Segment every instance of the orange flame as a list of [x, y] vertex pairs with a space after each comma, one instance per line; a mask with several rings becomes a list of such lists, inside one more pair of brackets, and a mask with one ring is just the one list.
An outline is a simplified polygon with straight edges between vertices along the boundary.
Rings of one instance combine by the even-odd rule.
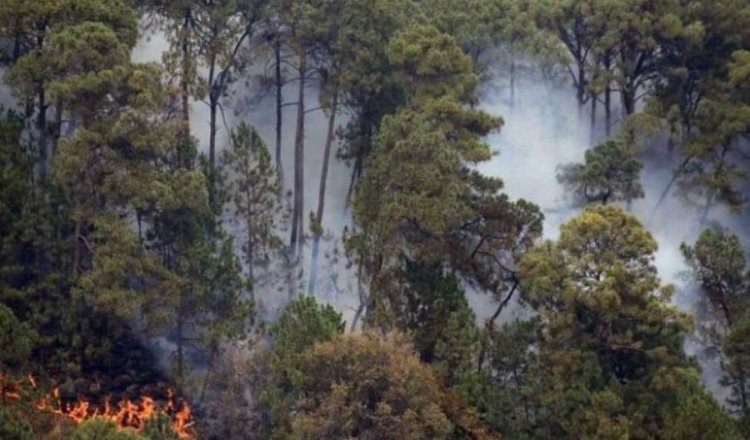
[[[173, 389], [167, 389], [167, 399], [163, 405], [159, 405], [153, 397], [147, 396], [141, 396], [136, 402], [126, 398], [112, 406], [109, 396], [104, 400], [103, 405], [94, 404], [83, 397], [79, 397], [75, 403], [63, 403], [59, 388], [54, 388], [50, 394], [38, 400], [35, 405], [37, 409], [71, 419], [76, 425], [92, 418], [102, 418], [113, 422], [120, 428], [132, 428], [138, 431], [143, 430], [147, 421], [155, 416], [166, 415], [172, 419], [172, 426], [179, 438], [187, 440], [196, 438], [192, 429], [193, 423], [191, 407], [182, 399], [176, 400]], [[23, 388], [20, 381], [7, 383], [1, 388], [5, 397], [14, 400], [20, 399]], [[34, 390], [37, 386], [36, 379], [30, 374], [27, 381]], [[3, 384], [4, 377], [0, 374], [0, 384]]]

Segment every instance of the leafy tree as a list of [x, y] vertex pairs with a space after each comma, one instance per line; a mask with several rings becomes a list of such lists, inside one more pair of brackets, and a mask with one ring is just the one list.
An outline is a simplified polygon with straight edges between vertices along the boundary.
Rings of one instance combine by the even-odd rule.
[[33, 334], [26, 324], [18, 320], [11, 309], [0, 302], [0, 370], [5, 371], [22, 371], [21, 368], [27, 362], [32, 348], [33, 338]]
[[33, 430], [27, 423], [13, 414], [3, 406], [0, 406], [0, 438], [8, 440], [33, 440], [36, 438]]
[[292, 425], [295, 438], [306, 439], [330, 438], [335, 439], [346, 439], [354, 437], [388, 439], [446, 439], [453, 429], [441, 406], [441, 393], [430, 370], [421, 364], [401, 337], [393, 333], [383, 339], [369, 334], [339, 336], [328, 342], [320, 343], [303, 355], [300, 365], [300, 374], [295, 384], [299, 389], [301, 398], [295, 402]]
[[562, 226], [558, 242], [545, 242], [524, 257], [519, 268], [523, 299], [541, 315], [540, 356], [542, 367], [550, 382], [542, 396], [542, 401], [553, 416], [546, 422], [552, 436], [619, 438], [626, 436], [645, 438], [657, 435], [665, 426], [669, 411], [679, 402], [681, 389], [697, 379], [696, 371], [687, 360], [682, 348], [685, 336], [690, 328], [690, 318], [669, 305], [672, 286], [661, 286], [653, 261], [656, 242], [636, 218], [611, 205], [600, 205], [587, 209], [584, 213]]
[[[43, 178], [47, 173], [47, 163], [53, 150], [49, 149], [49, 135], [51, 130], [55, 137], [59, 137], [62, 118], [61, 99], [49, 96], [48, 89], [51, 81], [55, 80], [58, 73], [50, 64], [59, 58], [54, 56], [55, 50], [48, 47], [55, 39], [55, 34], [67, 32], [68, 27], [86, 22], [103, 24], [113, 31], [122, 42], [129, 45], [135, 44], [137, 33], [136, 14], [126, 4], [120, 1], [109, 2], [97, 1], [76, 2], [72, 0], [18, 1], [5, 0], [0, 5], [0, 22], [5, 32], [9, 32], [14, 40], [13, 63], [8, 73], [8, 82], [13, 88], [14, 92], [30, 106], [36, 106], [36, 125], [37, 153], [40, 160], [40, 171]], [[50, 127], [48, 121], [48, 109], [55, 104], [57, 120], [54, 127]]]
[[616, 201], [629, 201], [635, 198], [643, 197], [643, 190], [640, 181], [640, 172], [643, 165], [635, 156], [635, 152], [631, 146], [625, 145], [622, 141], [610, 140], [586, 151], [584, 164], [577, 163], [565, 165], [558, 169], [558, 180], [580, 200], [586, 203], [599, 202], [603, 204]]
[[663, 55], [660, 61], [658, 75], [655, 79], [653, 98], [649, 103], [650, 110], [669, 121], [673, 137], [678, 141], [684, 142], [694, 134], [695, 120], [703, 100], [712, 96], [721, 83], [727, 81], [728, 65], [732, 53], [742, 46], [743, 34], [746, 30], [750, 19], [746, 6], [739, 1], [732, 0], [716, 4], [705, 2], [697, 2], [691, 5], [683, 4], [673, 12], [689, 25], [689, 32], [666, 36], [660, 42], [660, 49]]
[[594, 53], [597, 45], [604, 34], [607, 22], [604, 18], [602, 6], [598, 0], [577, 1], [573, 0], [551, 0], [542, 2], [538, 10], [540, 24], [556, 36], [569, 54], [573, 66], [568, 70], [576, 90], [576, 97], [580, 110], [589, 98], [588, 89], [593, 62]]
[[747, 372], [750, 371], [750, 347], [748, 347], [747, 339], [750, 334], [750, 317], [746, 310], [734, 325], [729, 330], [723, 342], [723, 351], [727, 358], [723, 366], [726, 372], [726, 376], [723, 381], [724, 386], [730, 386], [733, 394], [729, 402], [737, 409], [743, 419], [744, 431], [747, 432], [748, 408]]
[[721, 316], [722, 324], [727, 327], [731, 327], [745, 307], [747, 296], [750, 292], [748, 284], [748, 277], [744, 251], [737, 236], [725, 230], [717, 229], [706, 229], [701, 234], [693, 247], [684, 243], [680, 246], [682, 253], [697, 279], [710, 302], [712, 308]]
[[681, 401], [669, 420], [661, 438], [668, 440], [697, 440], [709, 437], [725, 440], [738, 440], [744, 438], [740, 433], [736, 425], [736, 421], [727, 415], [711, 396], [700, 393], [695, 393], [687, 396]]
[[420, 264], [432, 265], [443, 262], [461, 270], [491, 292], [501, 295], [513, 281], [513, 260], [541, 231], [541, 215], [536, 207], [523, 201], [514, 203], [499, 193], [503, 183], [498, 179], [487, 178], [470, 169], [470, 165], [490, 159], [491, 153], [482, 137], [499, 127], [501, 121], [481, 111], [468, 109], [463, 106], [474, 101], [476, 82], [468, 58], [462, 54], [451, 37], [424, 26], [416, 26], [395, 35], [387, 51], [410, 90], [410, 104], [383, 119], [377, 141], [377, 148], [371, 158], [354, 200], [354, 216], [360, 229], [348, 238], [348, 249], [370, 282], [371, 300], [363, 305], [374, 320], [382, 324], [393, 321], [398, 314], [399, 266], [408, 259]]
[[256, 131], [248, 125], [242, 124], [231, 133], [229, 148], [224, 151], [221, 159], [223, 167], [228, 173], [227, 190], [232, 203], [232, 215], [245, 227], [243, 245], [247, 273], [252, 283], [255, 279], [253, 268], [258, 262], [269, 258], [269, 251], [281, 247], [281, 240], [276, 234], [279, 219], [278, 214], [281, 210], [279, 199], [281, 184], [266, 146]]
[[[231, 84], [239, 78], [251, 59], [246, 48], [248, 43], [255, 36], [270, 1], [266, 0], [246, 0], [193, 2], [187, 1], [165, 1], [157, 0], [150, 6], [165, 19], [170, 49], [165, 55], [165, 63], [169, 70], [176, 73], [182, 93], [183, 140], [187, 141], [189, 137], [189, 97], [193, 96], [200, 99], [206, 99], [209, 107], [209, 121], [208, 162], [212, 170], [216, 168], [217, 134], [219, 130], [218, 117], [221, 110], [221, 101], [228, 94]], [[213, 202], [215, 192], [215, 174], [209, 173], [209, 194]]]
[[538, 351], [540, 347], [536, 332], [539, 327], [539, 321], [534, 319], [527, 321], [514, 321], [504, 324], [499, 328], [489, 327], [484, 330], [483, 351], [476, 373], [463, 379], [456, 388], [458, 393], [475, 407], [479, 420], [505, 437], [517, 439], [545, 437], [542, 430], [543, 410], [541, 397], [547, 384], [539, 360]]
[[750, 366], [746, 360], [742, 340], [747, 334], [747, 302], [750, 291], [750, 274], [747, 269], [744, 251], [737, 236], [725, 230], [719, 229], [705, 229], [693, 246], [682, 243], [681, 250], [708, 301], [710, 309], [717, 317], [717, 345], [721, 346], [727, 359], [723, 365], [726, 373], [724, 383], [732, 388], [733, 394], [732, 403], [743, 413], [748, 410], [747, 370]]
[[72, 440], [144, 440], [145, 438], [130, 430], [124, 430], [118, 429], [114, 422], [98, 418], [92, 418], [80, 424], [77, 429], [72, 433]]
[[299, 388], [294, 382], [304, 373], [299, 370], [302, 356], [317, 343], [331, 340], [337, 335], [343, 333], [345, 324], [340, 315], [332, 306], [318, 304], [312, 296], [300, 296], [288, 303], [281, 315], [270, 330], [273, 343], [270, 351], [261, 351], [254, 357], [249, 381], [257, 392], [257, 399], [254, 405], [254, 411], [257, 415], [255, 425], [259, 438], [298, 438], [291, 434], [292, 430], [291, 412], [293, 404], [300, 397]]
[[179, 440], [178, 436], [174, 431], [170, 417], [164, 414], [160, 414], [152, 417], [146, 421], [141, 432], [142, 436], [149, 440]]
[[407, 263], [403, 275], [405, 282], [403, 295], [404, 299], [403, 315], [399, 317], [399, 327], [409, 334], [422, 362], [429, 363], [442, 378], [445, 385], [450, 388], [473, 369], [478, 349], [479, 333], [475, 323], [476, 319], [456, 278], [443, 274], [439, 267], [423, 267]]
[[344, 326], [341, 316], [332, 306], [319, 304], [310, 296], [301, 296], [288, 304], [277, 321], [270, 330], [274, 340], [273, 350], [276, 356], [283, 359], [299, 356], [302, 352], [316, 343], [329, 340], [335, 335], [343, 332]]

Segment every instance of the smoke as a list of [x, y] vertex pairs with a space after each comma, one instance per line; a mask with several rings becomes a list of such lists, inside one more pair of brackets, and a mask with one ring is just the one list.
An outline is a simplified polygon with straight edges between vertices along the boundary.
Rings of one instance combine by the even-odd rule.
[[[515, 104], [509, 106], [508, 91], [502, 87], [508, 79], [498, 76], [483, 87], [483, 108], [493, 114], [503, 116], [505, 123], [500, 133], [492, 135], [487, 141], [500, 153], [490, 162], [479, 167], [484, 174], [503, 178], [506, 191], [512, 198], [523, 198], [538, 204], [545, 213], [544, 236], [554, 240], [558, 235], [560, 225], [579, 213], [581, 209], [573, 206], [556, 178], [556, 168], [563, 164], [582, 161], [586, 150], [593, 145], [589, 109], [579, 114], [573, 87], [548, 80], [530, 74], [518, 81]], [[683, 200], [672, 185], [666, 199], [659, 203], [660, 198], [672, 179], [681, 159], [677, 151], [670, 151], [663, 136], [656, 136], [645, 143], [641, 158], [645, 165], [641, 177], [646, 197], [621, 206], [631, 211], [651, 232], [659, 246], [655, 256], [655, 264], [664, 283], [671, 283], [677, 289], [672, 301], [678, 308], [696, 316], [697, 330], [686, 340], [685, 351], [696, 358], [702, 367], [702, 380], [722, 403], [728, 395], [728, 390], [719, 383], [722, 374], [720, 352], [706, 336], [705, 328], [700, 328], [706, 317], [706, 303], [695, 281], [690, 275], [679, 248], [681, 243], [694, 243], [704, 228], [718, 224], [728, 228], [741, 237], [746, 249], [750, 241], [750, 232], [746, 226], [750, 221], [747, 208], [742, 214], [731, 213], [723, 206], [713, 207], [705, 224], [701, 222], [701, 209]], [[524, 314], [517, 306], [503, 312], [500, 318], [506, 322]], [[475, 295], [471, 295], [479, 316], [488, 315], [487, 306]], [[600, 113], [593, 137], [601, 142], [603, 117]]]
[[[507, 78], [500, 72], [484, 82], [481, 91], [483, 109], [504, 118], [505, 123], [501, 131], [488, 137], [488, 142], [498, 154], [493, 160], [478, 167], [486, 175], [503, 178], [505, 190], [513, 199], [522, 198], [538, 204], [545, 213], [544, 238], [556, 239], [561, 225], [579, 213], [556, 179], [557, 167], [566, 163], [582, 161], [586, 150], [602, 139], [603, 115], [598, 115], [597, 125], [592, 134], [589, 109], [579, 111], [573, 88], [568, 81], [543, 76], [528, 70], [516, 83], [515, 103], [508, 102]], [[641, 176], [646, 198], [633, 201], [627, 208], [647, 226], [659, 244], [655, 262], [662, 280], [675, 286], [674, 305], [698, 317], [699, 324], [706, 307], [699, 288], [689, 274], [679, 250], [680, 243], [694, 243], [700, 233], [707, 225], [702, 223], [700, 210], [677, 195], [674, 186], [660, 204], [660, 196], [668, 186], [681, 159], [676, 151], [669, 150], [663, 137], [656, 136], [646, 143], [642, 156], [645, 166]], [[319, 300], [334, 305], [349, 321], [358, 305], [356, 274], [346, 263], [341, 242], [343, 228], [351, 224], [351, 215], [347, 212], [346, 199], [351, 169], [332, 154], [329, 172], [323, 225], [326, 231], [321, 246], [315, 295]], [[250, 123], [258, 130], [271, 150], [275, 145], [275, 101], [273, 93], [262, 93], [253, 82], [238, 81], [224, 101], [216, 145], [221, 150], [226, 145], [229, 130], [240, 122]], [[321, 110], [307, 112], [305, 124], [305, 176], [304, 219], [306, 232], [309, 227], [309, 213], [316, 209], [327, 122], [327, 117]], [[723, 402], [729, 392], [718, 383], [721, 376], [720, 351], [705, 337], [705, 333], [697, 330], [686, 340], [685, 351], [700, 362], [704, 384]], [[291, 81], [284, 88], [282, 148], [284, 188], [293, 189], [293, 153], [297, 92], [297, 82]], [[746, 247], [750, 242], [750, 233], [745, 226], [750, 218], [747, 210], [738, 215], [716, 206], [710, 213], [709, 223], [719, 223], [740, 235]], [[163, 33], [157, 31], [139, 41], [132, 58], [136, 61], [160, 61], [167, 46]], [[286, 288], [269, 285], [256, 294], [266, 319], [271, 320], [288, 301]], [[192, 101], [191, 127], [202, 149], [208, 146], [209, 110], [205, 103]], [[480, 321], [490, 317], [498, 303], [485, 293], [467, 289], [469, 300]], [[299, 290], [304, 291], [308, 282], [310, 243], [308, 239], [300, 267]], [[507, 321], [528, 315], [516, 301], [503, 311], [500, 320]], [[307, 109], [318, 107], [318, 84], [311, 80], [306, 92]], [[249, 71], [257, 76], [270, 60], [258, 58]], [[241, 234], [241, 228], [229, 226], [235, 234]], [[346, 122], [340, 117], [337, 126]]]
[[[337, 142], [332, 149], [328, 173], [323, 220], [324, 233], [320, 243], [315, 296], [319, 301], [331, 304], [343, 313], [345, 319], [350, 320], [358, 305], [356, 275], [346, 264], [341, 239], [343, 228], [352, 224], [346, 200], [351, 173], [350, 166], [336, 158]], [[275, 153], [276, 120], [275, 93], [271, 90], [264, 90], [258, 80], [272, 61], [259, 52], [249, 66], [243, 78], [233, 84], [226, 98], [222, 100], [216, 139], [217, 155], [226, 147], [230, 131], [240, 123], [245, 122], [253, 126], [265, 142], [272, 157]], [[328, 117], [319, 107], [319, 82], [309, 79], [305, 92], [305, 103], [308, 110], [305, 117], [303, 229], [306, 237], [300, 262], [295, 271], [297, 293], [306, 292], [310, 270], [310, 213], [317, 209], [322, 164]], [[294, 144], [297, 112], [298, 82], [293, 80], [296, 72], [290, 71], [285, 76], [288, 81], [282, 89], [284, 106], [282, 110], [282, 160], [284, 191], [292, 190], [294, 185]], [[260, 274], [265, 270], [266, 283], [260, 283], [256, 296], [260, 321], [272, 321], [289, 299], [285, 277], [280, 273], [285, 269], [283, 264], [274, 264], [267, 268], [259, 268]], [[169, 45], [162, 30], [156, 29], [141, 37], [134, 50], [132, 59], [137, 62], [160, 62]], [[192, 99], [191, 104], [191, 133], [197, 140], [200, 148], [204, 153], [208, 150], [210, 110], [207, 103]], [[242, 225], [227, 220], [226, 227], [238, 238], [245, 232]], [[288, 228], [278, 232], [281, 238], [288, 243], [289, 233]], [[346, 122], [346, 115], [337, 115], [337, 127]], [[237, 250], [241, 241], [237, 239]]]

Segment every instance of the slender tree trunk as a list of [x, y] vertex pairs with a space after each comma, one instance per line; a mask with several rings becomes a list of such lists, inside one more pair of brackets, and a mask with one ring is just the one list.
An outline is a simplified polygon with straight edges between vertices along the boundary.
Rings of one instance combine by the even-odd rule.
[[187, 31], [190, 19], [190, 9], [187, 9], [186, 12], [183, 27], [181, 54], [182, 60], [181, 87], [182, 109], [182, 127], [181, 134], [184, 142], [189, 142], [190, 134], [190, 112], [189, 95], [190, 55], [188, 34]]
[[251, 287], [250, 292], [251, 300], [255, 300], [254, 272], [253, 268], [254, 262], [254, 246], [252, 234], [252, 227], [251, 222], [248, 221], [246, 226], [248, 231], [247, 244], [247, 254], [246, 256], [248, 273], [248, 277], [251, 283]]
[[586, 80], [585, 67], [583, 62], [578, 61], [578, 79], [576, 85], [576, 96], [578, 105], [579, 119], [580, 120], [582, 119], [581, 116], [583, 112], [583, 108], [585, 103], [586, 93]]
[[319, 189], [318, 204], [316, 214], [316, 220], [318, 228], [314, 234], [312, 248], [311, 265], [309, 281], [307, 290], [309, 294], [314, 294], [317, 272], [317, 262], [319, 251], [320, 238], [323, 232], [323, 219], [325, 200], [327, 177], [328, 173], [331, 149], [335, 132], [335, 122], [338, 103], [338, 85], [334, 89], [331, 108], [331, 113], [329, 117], [327, 134], [324, 149], [320, 181]]
[[716, 192], [712, 191], [707, 195], [706, 199], [701, 216], [700, 223], [701, 225], [705, 225], [707, 221], [710, 210], [713, 204], [714, 197]]
[[295, 138], [295, 148], [294, 169], [295, 173], [294, 184], [294, 202], [290, 245], [293, 256], [299, 256], [302, 238], [304, 219], [304, 140], [305, 104], [304, 99], [306, 80], [306, 53], [301, 47], [298, 51], [299, 65], [299, 81], [297, 123]]
[[360, 301], [360, 303], [352, 319], [350, 327], [350, 332], [353, 333], [356, 329], [359, 321], [366, 307], [369, 300], [366, 298], [362, 281], [362, 263], [358, 264], [357, 275], [357, 282], [358, 294]]
[[21, 54], [21, 39], [20, 22], [20, 18], [16, 19], [16, 24], [14, 32], [14, 40], [11, 63], [14, 63], [20, 58]]
[[39, 167], [40, 180], [45, 181], [47, 176], [47, 164], [48, 156], [47, 135], [48, 131], [47, 126], [47, 114], [46, 91], [43, 85], [40, 84], [37, 91], [38, 109], [37, 128], [39, 132], [39, 159], [40, 169]]
[[598, 96], [592, 92], [591, 97], [591, 104], [590, 127], [590, 137], [592, 144], [594, 143], [597, 138], [596, 133], [596, 122], [597, 104], [597, 100]]
[[635, 98], [636, 90], [629, 84], [622, 90], [621, 95], [623, 106], [626, 116], [629, 116], [635, 113]]
[[483, 367], [489, 342], [490, 334], [494, 329], [495, 322], [504, 308], [508, 305], [519, 285], [519, 280], [515, 279], [514, 283], [509, 292], [499, 305], [491, 317], [487, 320], [485, 333], [482, 339], [477, 365], [477, 371], [481, 372]]
[[604, 91], [604, 100], [605, 122], [605, 135], [608, 139], [611, 134], [612, 124], [612, 120], [611, 97], [612, 92], [610, 82], [611, 84], [611, 79], [609, 76], [611, 69], [611, 54], [607, 53], [604, 58], [604, 66], [606, 74], [606, 83]]
[[511, 47], [511, 52], [510, 81], [510, 107], [511, 113], [515, 107], [516, 83], [516, 66], [515, 49]]
[[[209, 124], [209, 198], [210, 206], [214, 207], [216, 204], [216, 145], [217, 123], [217, 118], [219, 99], [219, 93], [212, 84], [209, 96], [210, 117]], [[209, 83], [213, 84], [213, 76], [214, 74], [212, 65], [211, 70]]]
[[281, 43], [278, 37], [274, 44], [275, 68], [276, 105], [276, 127], [275, 150], [276, 167], [280, 177], [283, 171], [281, 155], [282, 144], [282, 119], [283, 97], [282, 92], [283, 86], [281, 70]]
[[50, 154], [50, 159], [53, 159], [56, 153], [59, 141], [62, 135], [62, 129], [63, 105], [62, 101], [58, 99], [55, 105], [55, 114], [54, 131]]
[[82, 220], [76, 220], [73, 237], [73, 247], [72, 270], [72, 274], [74, 282], [78, 277], [80, 273], [81, 248], [80, 237], [82, 230]]

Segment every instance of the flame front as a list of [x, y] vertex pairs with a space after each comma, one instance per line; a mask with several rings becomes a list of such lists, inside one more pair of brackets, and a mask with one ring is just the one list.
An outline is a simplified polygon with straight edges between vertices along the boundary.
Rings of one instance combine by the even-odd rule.
[[[36, 407], [40, 410], [66, 417], [78, 424], [92, 418], [101, 418], [112, 421], [120, 428], [132, 428], [138, 431], [142, 430], [149, 419], [163, 415], [170, 417], [173, 429], [181, 439], [194, 439], [192, 412], [188, 404], [183, 400], [176, 400], [173, 390], [167, 388], [167, 399], [163, 405], [159, 405], [153, 397], [143, 396], [134, 401], [126, 398], [115, 404], [111, 403], [110, 398], [105, 399], [103, 405], [96, 405], [80, 396], [75, 403], [64, 404], [58, 387], [54, 388], [52, 392], [36, 402]], [[15, 400], [20, 399], [23, 387], [20, 383], [16, 382], [2, 387], [5, 397]], [[35, 389], [37, 385], [35, 378], [29, 374], [28, 379], [30, 386]]]

